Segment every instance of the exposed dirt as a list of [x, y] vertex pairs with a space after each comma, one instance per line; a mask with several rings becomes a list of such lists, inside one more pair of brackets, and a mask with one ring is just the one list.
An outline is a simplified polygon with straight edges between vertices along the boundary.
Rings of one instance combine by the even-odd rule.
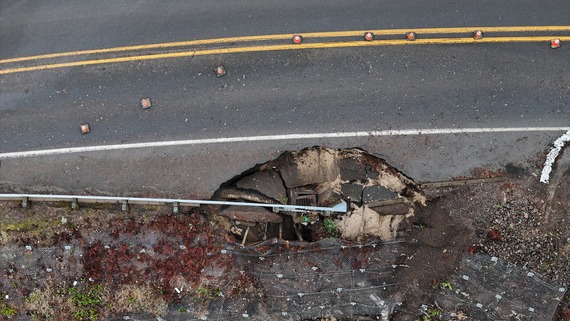
[[407, 215], [381, 215], [367, 206], [362, 207], [356, 207], [351, 211], [350, 215], [341, 216], [341, 220], [336, 222], [336, 226], [340, 233], [342, 238], [353, 240], [361, 240], [371, 236], [377, 236], [382, 240], [387, 241], [395, 239], [400, 225], [404, 220], [413, 217], [413, 210]]
[[[415, 215], [399, 215], [397, 225], [388, 214], [378, 210], [390, 229], [386, 239], [394, 238], [399, 242], [389, 246], [350, 250], [343, 245], [336, 250], [319, 252], [309, 247], [283, 241], [263, 248], [279, 247], [280, 256], [270, 265], [256, 254], [240, 256], [221, 255], [238, 241], [224, 226], [208, 221], [205, 214], [196, 209], [172, 216], [169, 208], [137, 206], [124, 213], [114, 206], [86, 207], [74, 212], [67, 204], [32, 204], [31, 209], [21, 209], [19, 203], [11, 202], [0, 203], [0, 293], [0, 319], [98, 320], [135, 313], [148, 316], [145, 321], [160, 316], [175, 320], [208, 316], [216, 300], [240, 302], [243, 297], [243, 307], [233, 312], [232, 318], [287, 319], [288, 314], [271, 314], [270, 289], [262, 281], [266, 274], [274, 277], [290, 261], [287, 253], [312, 253], [296, 268], [287, 267], [294, 273], [302, 270], [305, 275], [324, 272], [314, 262], [321, 260], [333, 266], [365, 271], [375, 264], [370, 258], [395, 257], [395, 261], [377, 263], [393, 265], [393, 288], [381, 292], [396, 302], [395, 310], [357, 318], [392, 320], [438, 320], [434, 295], [454, 274], [462, 258], [480, 252], [494, 256], [513, 266], [524, 267], [546, 277], [554, 284], [567, 287], [570, 282], [570, 232], [568, 228], [570, 201], [570, 169], [551, 187], [538, 182], [533, 164], [511, 164], [502, 172], [475, 168], [472, 178], [505, 176], [504, 182], [418, 190], [408, 177], [401, 187], [414, 199], [425, 192], [425, 206], [415, 207]], [[331, 221], [319, 218], [312, 224], [302, 225], [300, 232], [305, 239], [313, 241], [339, 236], [345, 230], [331, 228]], [[315, 320], [349, 320], [341, 314], [343, 303], [350, 309], [350, 302], [328, 302], [337, 308], [321, 311], [328, 296], [320, 295], [314, 302]], [[561, 302], [558, 320], [568, 320], [570, 313], [568, 295]], [[375, 240], [378, 233], [361, 233], [356, 239], [363, 243]], [[476, 320], [459, 307], [454, 313], [456, 320]], [[334, 253], [356, 255], [357, 261], [344, 262]], [[317, 283], [308, 283], [302, 276], [299, 280], [309, 293]], [[329, 176], [334, 182], [339, 177], [335, 171], [328, 171]], [[378, 221], [374, 226], [381, 228], [382, 222]], [[335, 163], [327, 158], [326, 164]]]
[[[471, 255], [481, 252], [500, 258], [510, 265], [521, 267], [542, 274], [561, 286], [570, 285], [570, 232], [568, 228], [570, 197], [568, 199], [570, 172], [567, 172], [556, 188], [556, 196], [548, 203], [547, 186], [538, 182], [537, 176], [507, 176], [506, 182], [427, 190], [426, 193], [428, 198], [427, 207], [418, 209], [406, 237], [411, 243], [406, 260], [409, 269], [399, 270], [399, 279], [407, 280], [407, 287], [400, 313], [396, 313], [394, 320], [410, 320], [410, 308], [417, 307], [419, 301], [431, 307], [437, 303], [426, 299], [446, 282], [457, 267], [462, 256], [466, 254]], [[500, 174], [476, 168], [474, 177], [495, 177]], [[566, 320], [562, 315], [568, 312], [568, 299], [562, 299], [561, 304], [560, 320]], [[465, 320], [472, 320], [459, 309], [456, 314], [465, 316]]]

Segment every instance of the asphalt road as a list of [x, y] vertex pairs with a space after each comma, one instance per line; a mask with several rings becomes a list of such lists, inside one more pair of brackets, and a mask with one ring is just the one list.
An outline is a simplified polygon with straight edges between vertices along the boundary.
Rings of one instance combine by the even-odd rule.
[[234, 1], [230, 0], [200, 1], [176, 0], [172, 1], [142, 0], [124, 1], [106, 0], [85, 2], [64, 0], [38, 1], [3, 0], [0, 4], [0, 57], [4, 58], [64, 51], [144, 44], [148, 43], [262, 34], [368, 29], [470, 26], [570, 25], [570, 2], [563, 0], [537, 1], [533, 0], [519, 0], [497, 1], [489, 0], [473, 1], [463, 0], [403, 1], [383, 0], [379, 1], [363, 0], [350, 1], [338, 0], [298, 0], [290, 1], [262, 0]]
[[[509, 43], [505, 44], [392, 46], [228, 54], [76, 67], [0, 75], [0, 153], [57, 148], [192, 139], [285, 134], [343, 132], [394, 129], [527, 127], [570, 127], [570, 67], [568, 49], [551, 50], [546, 43]], [[388, 28], [532, 25], [570, 25], [570, 3], [566, 1], [511, 1], [501, 2], [435, 1], [429, 4], [421, 2], [323, 1], [302, 2], [230, 1], [205, 3], [176, 1], [168, 5], [158, 1], [36, 2], [2, 1], [0, 13], [0, 59], [66, 51], [173, 41], [263, 34]], [[561, 132], [522, 132], [517, 133], [332, 139], [235, 143], [66, 154], [58, 156], [2, 159], [0, 165], [0, 191], [106, 192], [116, 195], [162, 193], [174, 196], [207, 197], [219, 184], [255, 164], [274, 158], [282, 151], [316, 145], [339, 147], [359, 146], [385, 158], [417, 180], [435, 180], [468, 174], [473, 167], [501, 168], [510, 161], [535, 171], [546, 148]], [[219, 63], [227, 66], [228, 74], [218, 79], [212, 71]], [[154, 106], [149, 110], [140, 110], [139, 99], [150, 96]], [[85, 121], [92, 125], [92, 133], [82, 136], [77, 126]]]

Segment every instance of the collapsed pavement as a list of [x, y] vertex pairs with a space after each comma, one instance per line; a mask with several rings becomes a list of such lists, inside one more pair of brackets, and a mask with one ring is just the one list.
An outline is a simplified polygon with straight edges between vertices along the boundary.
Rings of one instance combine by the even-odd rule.
[[[274, 237], [285, 240], [315, 241], [338, 234], [344, 239], [360, 241], [368, 237], [375, 237], [385, 241], [394, 239], [401, 224], [414, 215], [415, 205], [425, 205], [426, 199], [424, 193], [415, 182], [382, 159], [356, 148], [342, 149], [333, 149], [321, 147], [313, 147], [297, 151], [285, 152], [276, 159], [256, 166], [226, 183], [213, 195], [212, 200], [241, 201], [272, 204], [282, 204], [316, 206], [329, 206], [341, 200], [347, 201], [350, 207], [348, 213], [340, 215], [332, 213], [308, 213], [286, 212], [274, 213], [267, 209], [248, 207], [208, 206], [208, 212], [229, 231], [233, 233], [244, 244], [268, 239]], [[319, 233], [324, 228], [329, 233]]]
[[[477, 218], [453, 218], [439, 208], [440, 196], [432, 193], [430, 201], [417, 183], [382, 160], [359, 149], [333, 149], [315, 147], [293, 152], [286, 152], [276, 159], [257, 166], [224, 184], [214, 195], [214, 199], [221, 200], [327, 206], [341, 199], [350, 203], [349, 212], [340, 216], [327, 213], [272, 213], [266, 209], [260, 216], [259, 209], [214, 208], [210, 213], [229, 228], [236, 238], [250, 247], [232, 249], [238, 267], [245, 269], [253, 263], [249, 259], [258, 257], [256, 277], [269, 300], [273, 297], [283, 297], [290, 301], [271, 313], [298, 319], [330, 316], [361, 319], [371, 316], [384, 320], [408, 320], [419, 313], [425, 316], [433, 315], [446, 320], [469, 320], [469, 316], [482, 320], [516, 318], [520, 320], [552, 319], [566, 288], [522, 267], [505, 268], [502, 259], [478, 252], [468, 245], [474, 234]], [[337, 254], [326, 260], [322, 244], [328, 244]], [[425, 205], [429, 202], [430, 208], [421, 210], [423, 218], [415, 220], [418, 205]], [[343, 241], [333, 245], [328, 243], [326, 237], [339, 237]], [[321, 300], [306, 300], [308, 288]], [[320, 250], [306, 250], [307, 242], [313, 242]], [[350, 274], [345, 283], [332, 275]], [[357, 283], [359, 273], [373, 273]], [[498, 174], [482, 171], [485, 177], [494, 177]], [[461, 212], [461, 198], [453, 202]], [[309, 312], [316, 304], [323, 311]], [[268, 311], [256, 311], [255, 315], [261, 316]], [[506, 188], [499, 184], [489, 190]], [[360, 249], [369, 248], [361, 258]], [[308, 252], [314, 253], [309, 258], [302, 255]], [[432, 303], [420, 307], [420, 301]], [[517, 279], [522, 275], [528, 276], [522, 281]], [[345, 257], [349, 252], [357, 257]], [[360, 244], [373, 239], [377, 242]], [[488, 180], [497, 184], [502, 180]], [[329, 228], [332, 219], [335, 228]], [[344, 243], [353, 240], [358, 244]], [[349, 262], [347, 267], [339, 262]]]

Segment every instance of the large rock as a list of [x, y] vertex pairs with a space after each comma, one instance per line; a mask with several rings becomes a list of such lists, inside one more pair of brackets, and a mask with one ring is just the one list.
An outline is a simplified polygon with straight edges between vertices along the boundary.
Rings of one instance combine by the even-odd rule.
[[309, 185], [316, 185], [327, 182], [334, 182], [340, 179], [340, 171], [336, 152], [334, 150], [321, 148], [311, 148], [296, 152], [286, 153], [281, 155], [277, 162], [279, 171], [287, 188], [294, 188]]
[[362, 194], [363, 202], [366, 203], [370, 203], [383, 200], [393, 199], [398, 197], [398, 194], [381, 185], [376, 185], [365, 188]]
[[342, 184], [341, 187], [341, 191], [343, 196], [353, 202], [359, 203], [362, 202], [362, 196], [364, 188], [364, 186], [359, 184]]
[[371, 179], [376, 179], [379, 177], [379, 173], [374, 171], [369, 165], [364, 163], [357, 159], [351, 158], [344, 158], [339, 160], [339, 164], [341, 179], [344, 181], [366, 181], [370, 178]]
[[264, 171], [256, 172], [239, 180], [236, 184], [237, 187], [241, 189], [251, 189], [257, 191], [282, 203], [286, 203], [287, 197], [287, 192], [279, 173], [272, 169]]

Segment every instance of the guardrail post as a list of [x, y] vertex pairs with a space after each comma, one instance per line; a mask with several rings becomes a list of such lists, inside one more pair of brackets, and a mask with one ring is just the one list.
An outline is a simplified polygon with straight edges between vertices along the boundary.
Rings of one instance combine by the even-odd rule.
[[123, 201], [121, 206], [121, 210], [124, 211], [128, 211], [128, 203], [127, 201]]
[[177, 202], [173, 202], [173, 212], [174, 214], [178, 214], [179, 212], [179, 203]]
[[77, 210], [79, 209], [79, 205], [78, 200], [76, 197], [75, 199], [73, 199], [71, 203], [71, 207], [73, 210]]
[[28, 197], [24, 197], [22, 200], [22, 208], [26, 208], [26, 209], [30, 207], [30, 206], [29, 202]]

